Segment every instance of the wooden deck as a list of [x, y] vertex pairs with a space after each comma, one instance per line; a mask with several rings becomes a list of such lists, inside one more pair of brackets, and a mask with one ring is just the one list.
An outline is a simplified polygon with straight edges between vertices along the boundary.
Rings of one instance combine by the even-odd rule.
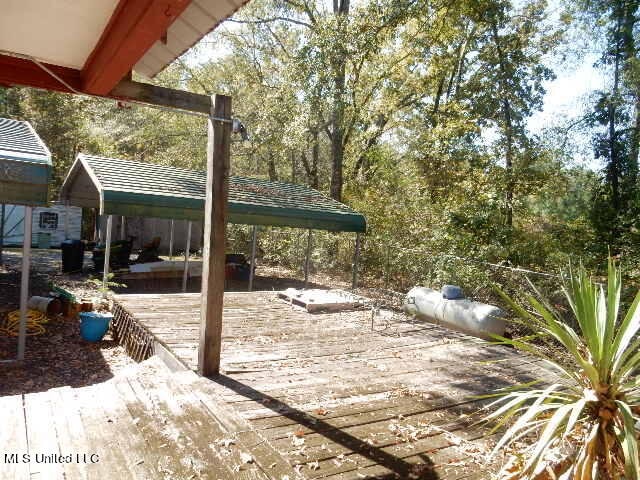
[[[75, 389], [64, 387], [38, 393], [0, 397], [0, 479], [15, 480], [40, 479], [44, 480], [163, 479], [169, 480], [196, 479], [270, 479], [274, 471], [294, 479], [295, 472], [286, 460], [248, 428], [242, 419], [219, 407], [224, 404], [208, 386], [209, 381], [191, 372], [172, 373], [156, 356], [134, 367], [128, 372], [103, 383]], [[260, 457], [262, 464], [255, 460], [254, 455]]]
[[[371, 311], [311, 314], [276, 297], [275, 292], [225, 293], [222, 375], [214, 380], [199, 379], [204, 390], [198, 392], [200, 400], [209, 402], [215, 417], [239, 419], [229, 422], [256, 442], [250, 453], [270, 478], [286, 478], [278, 459], [284, 458], [296, 477], [342, 479], [375, 478], [477, 479], [489, 477], [493, 468], [483, 463], [491, 441], [479, 427], [472, 426], [468, 416], [482, 404], [475, 396], [515, 383], [541, 377], [546, 373], [539, 364], [504, 347], [490, 346], [477, 339], [399, 315], [372, 318]], [[199, 316], [199, 295], [195, 294], [157, 295], [117, 295], [121, 315], [125, 314], [152, 338], [188, 369], [196, 369]], [[138, 337], [132, 346], [141, 345]]]

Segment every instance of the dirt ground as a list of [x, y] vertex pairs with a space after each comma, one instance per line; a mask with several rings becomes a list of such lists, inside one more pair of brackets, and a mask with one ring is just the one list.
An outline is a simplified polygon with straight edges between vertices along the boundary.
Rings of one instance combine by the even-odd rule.
[[[80, 338], [78, 318], [66, 320], [60, 317], [51, 319], [45, 324], [46, 332], [41, 335], [27, 337], [24, 363], [0, 363], [0, 396], [41, 391], [65, 385], [77, 387], [105, 381], [113, 376], [116, 372], [132, 362], [121, 347], [115, 344], [108, 334], [101, 343], [90, 343]], [[91, 296], [95, 294], [93, 287], [85, 282], [90, 274], [76, 275], [61, 275], [60, 270], [60, 250], [33, 250], [30, 286], [30, 295], [46, 295], [51, 284], [63, 287], [79, 296]], [[19, 307], [19, 296], [21, 251], [17, 250], [4, 251], [4, 265], [0, 267], [0, 322], [11, 311]], [[17, 351], [17, 338], [0, 335], [0, 361], [15, 358]]]
[[[60, 386], [80, 387], [105, 381], [132, 362], [123, 349], [112, 340], [109, 334], [99, 343], [90, 343], [80, 338], [78, 318], [65, 320], [60, 317], [48, 320], [45, 334], [27, 337], [24, 363], [2, 362], [15, 358], [17, 351], [17, 338], [0, 335], [0, 396], [41, 391]], [[80, 274], [61, 274], [61, 251], [54, 249], [45, 250], [33, 249], [30, 276], [30, 295], [46, 295], [53, 284], [64, 288], [80, 298], [90, 298], [100, 295], [95, 286], [86, 280], [101, 276], [94, 272], [90, 254], [85, 257], [84, 272]], [[4, 265], [0, 265], [0, 322], [4, 321], [9, 312], [18, 309], [21, 261], [21, 251], [17, 249], [4, 250]], [[303, 288], [302, 273], [281, 267], [258, 266], [254, 283], [254, 290], [282, 290], [290, 287]], [[122, 293], [180, 292], [180, 282], [170, 280], [162, 284], [130, 284], [125, 288], [113, 288]], [[346, 288], [350, 285], [323, 275], [311, 275], [308, 288]], [[239, 291], [247, 290], [247, 283], [229, 281], [226, 290]], [[199, 281], [189, 284], [189, 291], [199, 291]]]

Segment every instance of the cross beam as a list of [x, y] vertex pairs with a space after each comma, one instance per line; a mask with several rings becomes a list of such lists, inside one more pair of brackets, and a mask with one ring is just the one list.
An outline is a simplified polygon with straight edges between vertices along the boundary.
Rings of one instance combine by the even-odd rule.
[[128, 101], [198, 113], [209, 116], [211, 101], [209, 96], [124, 79], [117, 83], [113, 89], [106, 94], [96, 95], [83, 89], [81, 72], [75, 69], [58, 66], [41, 62], [37, 63], [29, 59], [0, 54], [0, 85], [10, 86], [23, 86], [66, 93], [72, 93], [89, 95], [124, 101]]

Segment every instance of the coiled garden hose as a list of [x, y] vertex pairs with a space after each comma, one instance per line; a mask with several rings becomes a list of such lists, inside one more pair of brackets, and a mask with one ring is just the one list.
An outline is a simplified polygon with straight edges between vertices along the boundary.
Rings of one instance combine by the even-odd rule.
[[[42, 325], [48, 323], [48, 318], [45, 313], [34, 310], [28, 310], [26, 318], [26, 335], [29, 336], [40, 335], [46, 332], [46, 328]], [[0, 323], [0, 335], [15, 337], [19, 336], [20, 320], [20, 310], [16, 310], [9, 313], [5, 321]]]

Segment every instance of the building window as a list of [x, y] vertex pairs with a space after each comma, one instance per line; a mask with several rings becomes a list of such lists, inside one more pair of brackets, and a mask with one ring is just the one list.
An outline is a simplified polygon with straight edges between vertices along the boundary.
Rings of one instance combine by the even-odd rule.
[[39, 219], [39, 225], [40, 229], [49, 230], [56, 230], [58, 227], [58, 214], [51, 212], [41, 212]]

